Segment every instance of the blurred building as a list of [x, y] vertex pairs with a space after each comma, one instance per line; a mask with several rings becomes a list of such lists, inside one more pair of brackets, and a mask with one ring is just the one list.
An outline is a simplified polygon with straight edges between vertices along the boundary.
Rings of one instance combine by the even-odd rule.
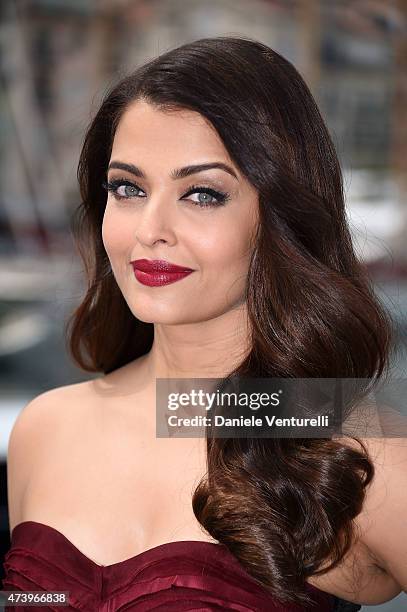
[[[6, 139], [0, 167], [2, 186], [0, 201], [0, 230], [3, 240], [3, 250], [22, 253], [63, 252], [70, 247], [66, 231], [69, 215], [78, 202], [76, 167], [84, 130], [107, 87], [125, 73], [149, 59], [184, 42], [207, 36], [241, 34], [263, 41], [295, 64], [311, 88], [328, 123], [344, 168], [371, 170], [386, 175], [398, 166], [398, 175], [402, 177], [407, 157], [392, 147], [400, 148], [400, 122], [406, 123], [406, 105], [401, 104], [400, 91], [405, 91], [406, 72], [399, 73], [399, 65], [404, 56], [398, 52], [406, 33], [406, 14], [391, 3], [302, 0], [271, 1], [263, 0], [207, 0], [204, 4], [199, 0], [123, 0], [97, 2], [93, 0], [8, 0], [3, 3], [1, 27], [2, 61], [1, 120]], [[405, 192], [392, 196], [404, 202]]]

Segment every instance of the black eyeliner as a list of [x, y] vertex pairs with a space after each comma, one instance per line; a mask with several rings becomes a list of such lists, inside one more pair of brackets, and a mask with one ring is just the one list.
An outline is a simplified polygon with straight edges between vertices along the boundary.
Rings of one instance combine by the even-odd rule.
[[[186, 193], [184, 194], [184, 198], [194, 193], [207, 193], [217, 199], [217, 203], [212, 205], [214, 206], [221, 205], [225, 204], [228, 199], [230, 199], [230, 194], [225, 192], [221, 192], [213, 189], [209, 187], [206, 187], [202, 185], [192, 185]], [[201, 207], [207, 206], [211, 206], [209, 205], [202, 204]], [[201, 204], [197, 203], [198, 207]]]
[[[221, 192], [209, 187], [202, 185], [193, 185], [188, 188], [188, 191], [181, 197], [185, 198], [194, 193], [206, 193], [217, 199], [217, 202], [205, 204], [205, 203], [194, 202], [192, 203], [202, 208], [207, 208], [211, 207], [214, 208], [225, 204], [230, 198], [230, 194], [226, 192]], [[125, 178], [119, 178], [109, 181], [105, 181], [102, 183], [102, 187], [113, 194], [117, 200], [121, 200], [132, 199], [125, 196], [121, 196], [117, 194], [117, 188], [122, 185], [133, 187], [138, 190], [143, 191], [138, 185]], [[143, 196], [133, 196], [136, 197], [145, 197]]]
[[130, 186], [142, 191], [142, 189], [132, 182], [127, 179], [114, 179], [110, 181], [104, 181], [101, 186], [108, 191], [113, 193], [114, 197], [119, 200], [126, 199], [129, 199], [124, 196], [117, 195], [117, 188], [121, 185], [125, 185]]

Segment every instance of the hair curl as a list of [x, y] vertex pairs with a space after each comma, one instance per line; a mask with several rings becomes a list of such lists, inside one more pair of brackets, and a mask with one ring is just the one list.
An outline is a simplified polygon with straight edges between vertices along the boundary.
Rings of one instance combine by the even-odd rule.
[[[81, 203], [73, 216], [72, 229], [87, 272], [87, 293], [66, 324], [68, 348], [75, 362], [85, 371], [108, 373], [151, 350], [155, 325], [138, 320], [130, 311], [113, 277], [100, 233], [107, 196], [102, 186], [118, 122], [131, 102], [142, 98], [163, 111], [192, 110], [207, 118], [216, 129], [233, 161], [258, 191], [260, 219], [247, 281], [246, 298], [251, 329], [251, 350], [243, 362], [230, 375], [294, 378], [355, 378], [378, 379], [388, 366], [392, 323], [375, 296], [366, 271], [354, 253], [346, 220], [341, 169], [331, 138], [308, 87], [293, 65], [272, 49], [247, 37], [217, 37], [198, 40], [170, 51], [146, 63], [111, 87], [87, 130], [78, 166]], [[282, 602], [312, 605], [305, 583], [306, 578], [336, 567], [351, 546], [355, 535], [353, 519], [361, 512], [366, 488], [374, 476], [374, 466], [362, 441], [360, 452], [332, 439], [207, 439], [207, 473], [194, 492], [192, 503], [196, 518], [214, 538], [228, 547], [250, 574]]]

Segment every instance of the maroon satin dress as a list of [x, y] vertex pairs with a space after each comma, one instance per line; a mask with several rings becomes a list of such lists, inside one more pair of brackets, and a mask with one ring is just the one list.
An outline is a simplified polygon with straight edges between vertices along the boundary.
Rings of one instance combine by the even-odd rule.
[[[284, 605], [274, 600], [263, 586], [259, 586], [224, 545], [203, 541], [178, 541], [162, 544], [120, 562], [104, 566], [92, 561], [55, 528], [35, 521], [25, 521], [13, 527], [11, 546], [6, 554], [4, 564], [5, 576], [1, 589], [11, 591], [69, 591], [69, 605], [65, 606], [49, 603], [43, 606], [5, 606], [5, 611], [26, 612], [43, 611], [70, 612], [74, 611], [91, 612], [145, 612], [149, 611], [174, 612], [198, 611], [203, 612], [231, 610], [242, 612], [299, 612], [305, 608]], [[334, 597], [307, 583], [307, 590], [317, 605], [311, 609], [315, 612], [331, 612], [334, 608]]]

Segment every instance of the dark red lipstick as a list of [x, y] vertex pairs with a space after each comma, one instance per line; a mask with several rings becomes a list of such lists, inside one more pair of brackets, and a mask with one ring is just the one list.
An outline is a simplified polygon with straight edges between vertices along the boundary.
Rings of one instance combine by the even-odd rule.
[[139, 259], [137, 260], [131, 261], [136, 279], [141, 283], [148, 286], [161, 286], [175, 282], [185, 277], [195, 270], [174, 264], [163, 260], [155, 260]]

